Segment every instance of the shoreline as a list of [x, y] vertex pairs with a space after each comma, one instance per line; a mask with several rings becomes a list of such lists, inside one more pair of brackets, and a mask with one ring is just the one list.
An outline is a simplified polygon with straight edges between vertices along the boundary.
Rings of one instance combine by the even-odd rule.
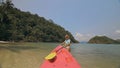
[[0, 43], [9, 43], [11, 42], [5, 41], [0, 41]]

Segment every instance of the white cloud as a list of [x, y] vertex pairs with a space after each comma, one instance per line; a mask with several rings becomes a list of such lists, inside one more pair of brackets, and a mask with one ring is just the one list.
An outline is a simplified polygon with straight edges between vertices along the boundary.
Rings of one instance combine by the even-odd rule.
[[90, 33], [88, 34], [84, 34], [77, 32], [76, 32], [74, 36], [76, 40], [81, 41], [79, 42], [85, 41], [89, 41], [92, 37], [97, 36], [107, 36], [113, 39], [120, 39], [120, 30], [116, 30], [114, 33], [104, 34], [96, 34], [98, 35]]
[[90, 41], [88, 40], [94, 36], [96, 35], [92, 34], [83, 34], [76, 32], [75, 37], [76, 40], [81, 41]]
[[118, 34], [120, 34], [120, 30], [118, 30], [114, 31]]

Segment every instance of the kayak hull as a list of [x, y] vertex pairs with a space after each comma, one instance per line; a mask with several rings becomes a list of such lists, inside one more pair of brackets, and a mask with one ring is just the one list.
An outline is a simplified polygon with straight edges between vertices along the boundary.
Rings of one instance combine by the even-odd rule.
[[[72, 53], [68, 52], [69, 51], [64, 48], [61, 47], [63, 46], [58, 45], [60, 46], [58, 46], [52, 51], [57, 51], [57, 54], [53, 59], [49, 60], [44, 60], [43, 64], [39, 67], [41, 68], [81, 68], [81, 66], [79, 64], [71, 54]], [[62, 49], [61, 50], [61, 48], [62, 48]]]

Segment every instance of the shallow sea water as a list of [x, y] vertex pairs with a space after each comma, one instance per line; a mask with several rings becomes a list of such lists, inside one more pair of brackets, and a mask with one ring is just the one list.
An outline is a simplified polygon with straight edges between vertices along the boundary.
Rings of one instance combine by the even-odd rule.
[[[0, 68], [40, 68], [40, 64], [41, 65], [43, 61], [45, 56], [49, 54], [51, 50], [55, 48], [59, 43], [12, 43], [8, 44], [0, 44]], [[73, 56], [81, 66], [83, 68], [120, 68], [120, 44], [72, 44], [71, 47], [71, 52]]]

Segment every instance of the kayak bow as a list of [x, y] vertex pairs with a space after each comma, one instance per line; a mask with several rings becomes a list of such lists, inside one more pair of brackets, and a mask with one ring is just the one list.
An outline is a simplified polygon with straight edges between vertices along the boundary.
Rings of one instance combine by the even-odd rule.
[[[67, 50], [65, 48], [62, 48], [61, 44], [60, 46], [58, 46], [52, 51], [51, 55], [48, 56], [48, 57], [45, 58], [44, 62], [41, 64], [40, 68], [81, 68], [80, 64], [75, 60], [75, 58], [71, 55], [71, 53]], [[53, 51], [58, 51], [58, 52], [53, 52]], [[46, 59], [50, 59], [50, 60], [46, 60]], [[55, 57], [53, 58], [54, 55]], [[61, 49], [60, 48], [61, 48]], [[60, 50], [59, 50], [60, 49]], [[56, 55], [56, 56], [55, 55]]]

